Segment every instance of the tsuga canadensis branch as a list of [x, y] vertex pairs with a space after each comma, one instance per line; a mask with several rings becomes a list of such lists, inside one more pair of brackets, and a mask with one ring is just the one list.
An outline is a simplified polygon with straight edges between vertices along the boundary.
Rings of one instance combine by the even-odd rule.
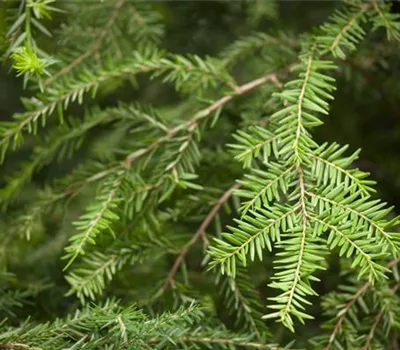
[[[351, 163], [357, 158], [357, 152], [347, 158], [343, 156], [346, 146], [319, 144], [313, 140], [311, 130], [323, 123], [321, 116], [329, 114], [329, 101], [334, 98], [335, 79], [326, 73], [338, 68], [327, 56], [345, 58], [347, 53], [357, 49], [357, 44], [367, 35], [362, 25], [371, 6], [360, 4], [360, 8], [353, 5], [336, 10], [330, 19], [322, 25], [313, 37], [305, 41], [300, 57], [302, 61], [291, 70], [298, 72], [297, 78], [285, 83], [283, 91], [275, 94], [284, 104], [270, 117], [267, 131], [255, 127], [246, 132], [239, 130], [235, 136], [237, 143], [231, 147], [239, 153], [235, 156], [246, 167], [261, 163], [260, 168], [250, 170], [239, 196], [247, 199], [241, 209], [242, 218], [236, 221], [236, 227], [228, 227], [230, 232], [223, 233], [208, 250], [211, 256], [210, 268], [219, 267], [220, 273], [235, 278], [238, 263], [244, 266], [257, 257], [261, 262], [265, 248], [271, 252], [273, 246], [280, 248], [275, 263], [280, 271], [275, 273], [269, 286], [280, 291], [280, 295], [268, 299], [274, 302], [268, 306], [275, 311], [263, 316], [264, 319], [276, 318], [294, 333], [294, 316], [301, 322], [314, 317], [305, 311], [305, 305], [311, 305], [309, 298], [317, 295], [312, 285], [319, 278], [313, 274], [318, 270], [325, 270], [324, 255], [336, 247], [340, 247], [340, 256], [345, 255], [353, 261], [352, 268], [359, 266], [359, 276], [367, 274], [371, 285], [377, 280], [383, 280], [390, 271], [384, 266], [384, 258], [395, 257], [399, 254], [398, 233], [390, 231], [399, 221], [398, 217], [391, 219], [386, 218], [393, 208], [387, 208], [385, 203], [370, 198], [372, 181], [364, 180], [369, 174], [350, 168]], [[322, 235], [325, 231], [329, 236]]]
[[[107, 193], [101, 197], [101, 205], [92, 217], [87, 222], [83, 223], [77, 223], [77, 227], [84, 227], [84, 231], [83, 235], [80, 235], [75, 244], [74, 244], [66, 249], [68, 253], [65, 257], [69, 259], [64, 269], [64, 271], [68, 269], [75, 260], [80, 254], [84, 254], [84, 249], [88, 242], [90, 242], [96, 234], [99, 229], [99, 227], [104, 225], [103, 221], [106, 219], [110, 219], [111, 215], [108, 212], [112, 203], [116, 200], [119, 189], [120, 191], [121, 184], [123, 180], [126, 175], [125, 171], [121, 171], [111, 183], [108, 189], [109, 189], [108, 193]], [[87, 213], [86, 218], [89, 219], [88, 215]]]

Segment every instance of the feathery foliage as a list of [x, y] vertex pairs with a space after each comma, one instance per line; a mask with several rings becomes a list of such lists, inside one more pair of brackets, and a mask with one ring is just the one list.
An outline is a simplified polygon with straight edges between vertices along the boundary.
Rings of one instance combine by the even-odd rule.
[[[400, 30], [400, 17], [387, 2], [350, 0], [314, 10], [307, 4], [254, 1], [169, 4], [121, 0], [90, 1], [25, 0], [18, 3], [6, 0], [1, 16], [7, 19], [0, 27], [2, 62], [8, 79], [22, 80], [24, 90], [21, 104], [0, 121], [0, 308], [0, 349], [294, 349], [308, 347], [326, 349], [396, 349], [400, 328], [399, 284], [400, 220], [375, 171], [371, 177], [358, 141], [366, 131], [362, 119], [384, 100], [385, 107], [395, 110], [397, 99], [380, 91], [398, 91], [396, 63]], [[305, 7], [305, 17], [296, 12]], [[309, 12], [313, 27], [306, 23]], [[344, 125], [331, 127], [344, 119]]]

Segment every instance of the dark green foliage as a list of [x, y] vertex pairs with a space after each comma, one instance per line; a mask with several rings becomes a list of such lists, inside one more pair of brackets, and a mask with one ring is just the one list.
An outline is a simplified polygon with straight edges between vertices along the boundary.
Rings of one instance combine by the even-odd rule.
[[[282, 349], [396, 349], [400, 327], [400, 311], [398, 262], [400, 250], [399, 218], [376, 174], [372, 178], [360, 161], [361, 120], [383, 95], [378, 85], [364, 81], [382, 68], [395, 72], [400, 30], [400, 19], [388, 2], [351, 0], [321, 8], [315, 5], [261, 1], [157, 3], [125, 0], [83, 1], [26, 0], [2, 2], [5, 25], [0, 26], [3, 67], [23, 82], [21, 109], [10, 108], [0, 123], [0, 316], [0, 349]], [[397, 107], [393, 91], [399, 91], [398, 80], [388, 78], [386, 100], [394, 111]], [[305, 18], [315, 16], [312, 29], [297, 12], [305, 10]], [[372, 144], [376, 134], [368, 132]], [[378, 73], [375, 81], [385, 81]]]

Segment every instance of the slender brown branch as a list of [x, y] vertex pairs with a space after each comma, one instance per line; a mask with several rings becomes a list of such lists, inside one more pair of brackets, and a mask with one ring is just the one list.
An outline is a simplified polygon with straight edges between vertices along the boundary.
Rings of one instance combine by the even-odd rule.
[[[367, 337], [366, 342], [362, 349], [363, 350], [368, 350], [370, 346], [371, 341], [374, 333], [377, 327], [380, 322], [383, 315], [383, 310], [376, 315], [376, 316], [373, 324], [369, 333]], [[399, 286], [399, 284], [397, 284], [391, 288], [391, 289], [394, 294], [397, 290]]]
[[[345, 310], [338, 319], [332, 332], [330, 337], [329, 342], [324, 349], [325, 350], [329, 350], [336, 336], [339, 332], [341, 329], [341, 327], [346, 315], [354, 304], [363, 293], [371, 287], [371, 283], [367, 282], [359, 289], [357, 291], [351, 299], [351, 300], [346, 303], [344, 310]], [[394, 266], [399, 263], [400, 263], [400, 259], [395, 259], [390, 261], [387, 265], [388, 269]]]
[[60, 77], [60, 76], [64, 75], [73, 69], [84, 61], [88, 58], [92, 56], [98, 57], [98, 53], [105, 39], [109, 34], [113, 25], [114, 25], [118, 17], [119, 12], [127, 0], [119, 0], [116, 4], [114, 9], [111, 15], [109, 20], [104, 28], [100, 33], [97, 39], [94, 43], [92, 47], [84, 53], [76, 58], [71, 62], [65, 66], [58, 72], [44, 82], [45, 86], [50, 84]]
[[[232, 194], [235, 189], [239, 188], [240, 184], [234, 184], [220, 197], [212, 209], [203, 221], [199, 228], [187, 244], [183, 247], [175, 261], [169, 273], [166, 281], [163, 287], [164, 290], [168, 289], [172, 283], [179, 268], [188, 253], [192, 247], [197, 241], [200, 237], [205, 236], [205, 232], [208, 227], [215, 217], [223, 204], [230, 198]], [[205, 243], [208, 244], [208, 239]]]

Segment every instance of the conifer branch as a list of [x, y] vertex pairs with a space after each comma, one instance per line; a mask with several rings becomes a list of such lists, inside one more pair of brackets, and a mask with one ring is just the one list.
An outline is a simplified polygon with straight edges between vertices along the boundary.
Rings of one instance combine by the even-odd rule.
[[[63, 111], [71, 103], [76, 101], [82, 104], [84, 93], [91, 91], [94, 96], [99, 86], [110, 79], [120, 77], [124, 75], [136, 75], [142, 73], [154, 72], [154, 76], [166, 75], [163, 80], [173, 82], [178, 90], [183, 88], [187, 85], [190, 86], [189, 91], [195, 90], [216, 81], [221, 81], [225, 84], [229, 81], [235, 93], [240, 95], [252, 89], [276, 78], [276, 72], [238, 87], [232, 85], [234, 80], [225, 71], [221, 76], [215, 69], [212, 63], [204, 61], [196, 56], [192, 56], [192, 61], [180, 56], [174, 56], [170, 59], [163, 57], [161, 53], [153, 50], [143, 54], [136, 52], [133, 59], [131, 58], [113, 67], [94, 73], [86, 72], [80, 77], [69, 80], [52, 88], [46, 89], [45, 94], [39, 95], [41, 101], [36, 98], [26, 101], [26, 105], [30, 108], [27, 112], [13, 116], [15, 121], [7, 124], [7, 128], [0, 128], [0, 162], [4, 161], [7, 150], [12, 142], [14, 149], [22, 143], [22, 132], [26, 129], [34, 135], [37, 131], [39, 118], [44, 125], [47, 117], [57, 110], [59, 117], [63, 119]], [[224, 104], [232, 99], [235, 95], [228, 95], [217, 101], [206, 109], [186, 126], [197, 123]], [[171, 131], [174, 136], [182, 128], [177, 128]], [[191, 82], [187, 73], [195, 72]], [[197, 77], [206, 77], [202, 79], [194, 79]]]
[[210, 116], [213, 112], [217, 111], [236, 96], [244, 94], [268, 82], [276, 80], [277, 76], [291, 68], [289, 66], [280, 73], [271, 73], [244, 84], [235, 88], [234, 92], [219, 99], [212, 103], [207, 107], [195, 113], [192, 119], [177, 126], [172, 129], [167, 129], [166, 134], [155, 141], [148, 146], [137, 150], [129, 154], [120, 164], [93, 175], [85, 180], [66, 189], [60, 197], [68, 196], [77, 192], [83, 188], [88, 184], [100, 180], [118, 170], [128, 167], [146, 155], [150, 153], [175, 136], [183, 130], [189, 130], [200, 123], [204, 119]]
[[250, 277], [244, 268], [239, 270], [235, 278], [228, 276], [223, 277], [219, 275], [217, 277], [217, 284], [224, 303], [230, 312], [230, 315], [236, 315], [236, 325], [240, 325], [244, 323], [245, 328], [256, 335], [258, 339], [262, 339], [269, 334], [266, 324], [262, 321], [262, 306], [259, 300], [259, 294], [252, 283]]
[[[84, 296], [87, 295], [90, 299], [94, 300], [95, 298], [94, 293], [98, 292], [104, 288], [105, 282], [105, 274], [109, 280], [113, 272], [115, 273], [117, 261], [118, 261], [119, 256], [115, 254], [108, 256], [106, 260], [101, 262], [95, 269], [90, 271], [90, 275], [85, 278], [80, 278], [76, 273], [72, 272], [64, 278], [72, 285], [71, 291], [75, 292], [80, 299], [82, 304], [84, 303]], [[94, 262], [98, 258], [104, 258], [99, 254], [92, 254], [91, 261]], [[99, 288], [93, 288], [94, 284], [98, 283]]]
[[378, 3], [378, 0], [372, 0], [372, 3], [373, 7], [379, 15], [384, 22], [388, 29], [392, 25], [389, 23], [387, 19], [384, 15]]
[[342, 48], [345, 48], [350, 51], [354, 51], [356, 49], [356, 45], [363, 37], [366, 34], [360, 24], [365, 18], [367, 10], [371, 8], [371, 4], [366, 4], [359, 1], [355, 9], [349, 6], [342, 9], [336, 10], [329, 21], [320, 27], [320, 33], [316, 38], [320, 48], [322, 49], [322, 54], [331, 53], [336, 57], [344, 59], [346, 55]]
[[65, 271], [70, 266], [80, 254], [84, 254], [84, 247], [89, 242], [94, 243], [93, 237], [102, 229], [109, 227], [109, 221], [119, 218], [109, 210], [116, 204], [112, 204], [118, 199], [118, 192], [120, 189], [121, 183], [126, 175], [126, 171], [121, 171], [111, 182], [109, 191], [105, 193], [105, 195], [98, 197], [101, 203], [99, 208], [92, 208], [93, 212], [94, 213], [83, 216], [81, 222], [77, 222], [76, 226], [84, 232], [71, 238], [72, 244], [66, 248], [67, 254], [64, 258], [68, 258], [68, 262], [64, 268]]
[[76, 294], [83, 305], [87, 299], [92, 300], [96, 300], [96, 295], [101, 295], [106, 286], [121, 269], [128, 264], [134, 266], [142, 263], [150, 258], [154, 261], [168, 253], [175, 254], [177, 250], [173, 243], [164, 237], [157, 237], [157, 240], [150, 236], [146, 239], [137, 240], [127, 243], [118, 239], [103, 253], [96, 251], [92, 251], [79, 262], [78, 266], [65, 277], [71, 287], [66, 295]]
[[68, 158], [79, 149], [88, 131], [102, 124], [120, 119], [131, 119], [133, 115], [138, 116], [138, 119], [142, 118], [165, 131], [165, 127], [140, 109], [139, 106], [130, 106], [128, 112], [124, 109], [129, 106], [121, 106], [102, 110], [95, 108], [82, 120], [76, 118], [72, 118], [66, 123], [50, 131], [50, 132], [39, 145], [33, 148], [31, 159], [26, 163], [22, 165], [20, 170], [16, 173], [13, 176], [0, 191], [0, 204], [5, 208], [18, 195], [25, 184], [31, 179], [35, 172], [39, 171], [43, 166], [47, 164], [55, 158], [60, 159], [60, 155], [67, 155]]
[[329, 48], [330, 51], [332, 51], [338, 46], [343, 35], [348, 31], [351, 26], [355, 23], [356, 19], [354, 17], [350, 19], [350, 20], [346, 26], [340, 31], [330, 47]]
[[357, 244], [357, 242], [351, 239], [346, 233], [341, 230], [336, 226], [332, 225], [325, 221], [313, 216], [310, 216], [310, 219], [323, 225], [330, 229], [343, 238], [343, 240], [352, 246], [357, 253], [356, 254], [356, 255], [361, 254], [362, 257], [369, 267], [370, 273], [371, 274], [376, 278], [378, 277], [375, 266], [375, 264], [368, 253], [368, 252], [364, 251], [363, 247]]
[[130, 165], [134, 162], [152, 151], [171, 138], [177, 135], [181, 130], [189, 130], [196, 125], [202, 120], [206, 118], [213, 112], [219, 109], [234, 98], [237, 95], [241, 95], [246, 93], [270, 81], [274, 81], [278, 73], [272, 73], [260, 78], [259, 78], [240, 86], [236, 87], [233, 94], [230, 94], [223, 97], [214, 102], [206, 108], [196, 113], [192, 119], [171, 129], [167, 134], [148, 146], [138, 150], [127, 156], [124, 162], [125, 165]]
[[291, 36], [285, 33], [279, 33], [275, 36], [270, 35], [263, 32], [256, 32], [244, 37], [240, 38], [225, 49], [220, 55], [227, 66], [232, 65], [242, 58], [249, 56], [255, 51], [262, 49], [268, 50], [268, 52], [274, 54], [274, 48], [277, 52], [295, 56], [293, 55], [300, 47], [299, 43]]
[[[278, 138], [277, 136], [273, 136], [273, 137], [258, 142], [254, 144], [249, 147], [243, 152], [237, 155], [236, 158], [237, 159], [240, 161], [245, 159], [250, 155], [257, 152], [261, 149], [267, 145], [272, 144], [278, 140]], [[251, 164], [246, 164], [246, 166], [249, 166]]]
[[[321, 248], [341, 246], [340, 256], [356, 254], [352, 267], [360, 265], [360, 276], [368, 271], [371, 283], [378, 278], [384, 277], [387, 270], [380, 262], [389, 252], [397, 256], [397, 233], [386, 233], [385, 229], [392, 227], [397, 220], [384, 221], [391, 209], [381, 209], [387, 204], [369, 200], [370, 180], [363, 180], [368, 174], [355, 170], [344, 170], [356, 158], [357, 153], [347, 158], [340, 157], [346, 148], [335, 144], [318, 146], [307, 130], [323, 123], [315, 113], [328, 114], [329, 105], [327, 101], [333, 99], [331, 91], [335, 90], [334, 79], [318, 71], [336, 68], [334, 63], [318, 58], [329, 50], [336, 56], [344, 56], [341, 46], [352, 51], [365, 34], [359, 23], [365, 19], [364, 13], [368, 7], [361, 5], [360, 9], [347, 9], [336, 11], [330, 22], [320, 27], [321, 33], [305, 43], [300, 62], [293, 70], [299, 71], [298, 78], [285, 84], [285, 90], [274, 94], [283, 100], [284, 108], [271, 115], [269, 131], [252, 130], [252, 135], [239, 131], [235, 137], [240, 144], [231, 147], [243, 152], [238, 155], [245, 166], [252, 165], [252, 159], [260, 153], [259, 143], [263, 145], [264, 162], [270, 168], [266, 171], [254, 171], [258, 176], [249, 175], [245, 187], [251, 189], [238, 191], [240, 197], [249, 198], [250, 207], [244, 205], [241, 209], [243, 220], [237, 220], [238, 228], [230, 228], [231, 233], [222, 235], [225, 240], [216, 240], [216, 246], [209, 249], [213, 259], [211, 266], [220, 265], [222, 274], [226, 271], [234, 277], [237, 259], [245, 266], [248, 252], [254, 260], [255, 251], [262, 259], [262, 249], [272, 250], [271, 241], [283, 249], [276, 261], [281, 272], [276, 273], [270, 286], [283, 291], [280, 295], [269, 299], [275, 302], [268, 307], [276, 310], [262, 318], [277, 318], [294, 333], [293, 315], [302, 322], [312, 317], [304, 312], [304, 304], [311, 304], [305, 297], [316, 295], [309, 282], [319, 280], [312, 274], [317, 270], [326, 268], [321, 264], [317, 264], [325, 253]], [[295, 172], [290, 171], [295, 167], [298, 181], [292, 181], [292, 177], [284, 180], [285, 186], [272, 181], [287, 169], [293, 178]], [[328, 198], [330, 203], [324, 203], [306, 188], [316, 189], [316, 194]], [[272, 186], [266, 195], [262, 191], [261, 180]], [[295, 214], [281, 220], [283, 213], [294, 208]], [[366, 234], [374, 236], [374, 242], [382, 246], [378, 249], [372, 242], [365, 239]], [[273, 149], [276, 164], [267, 159]], [[322, 238], [321, 234], [326, 230], [330, 231], [328, 239]], [[272, 239], [268, 235], [271, 223], [274, 227]], [[267, 141], [273, 138], [277, 140], [271, 147]], [[287, 204], [281, 205], [281, 194]], [[255, 142], [255, 137], [260, 137], [259, 141]], [[253, 210], [247, 214], [252, 205]]]
[[68, 104], [77, 100], [82, 103], [83, 94], [88, 91], [94, 91], [102, 83], [113, 77], [117, 77], [123, 74], [135, 74], [148, 72], [161, 67], [157, 59], [153, 62], [147, 58], [139, 55], [137, 59], [123, 65], [117, 69], [112, 69], [108, 71], [99, 72], [96, 76], [86, 76], [83, 80], [68, 82], [67, 89], [55, 90], [51, 90], [52, 94], [43, 98], [44, 101], [33, 100], [34, 109], [15, 116], [16, 122], [10, 125], [1, 136], [0, 145], [0, 161], [3, 161], [9, 144], [13, 141], [15, 146], [21, 143], [22, 133], [25, 129], [35, 134], [37, 128], [37, 123], [40, 117], [44, 122], [46, 117], [53, 113], [56, 109], [60, 113]]
[[378, 15], [372, 14], [372, 21], [375, 29], [379, 27], [383, 26], [386, 30], [387, 37], [389, 41], [392, 40], [400, 41], [400, 17], [398, 13], [392, 13], [391, 8], [391, 3], [387, 4], [383, 2], [379, 2], [376, 0], [372, 0], [373, 8]]
[[148, 25], [146, 23], [143, 18], [137, 10], [131, 3], [129, 8], [133, 16], [140, 25], [146, 29], [148, 29]]

